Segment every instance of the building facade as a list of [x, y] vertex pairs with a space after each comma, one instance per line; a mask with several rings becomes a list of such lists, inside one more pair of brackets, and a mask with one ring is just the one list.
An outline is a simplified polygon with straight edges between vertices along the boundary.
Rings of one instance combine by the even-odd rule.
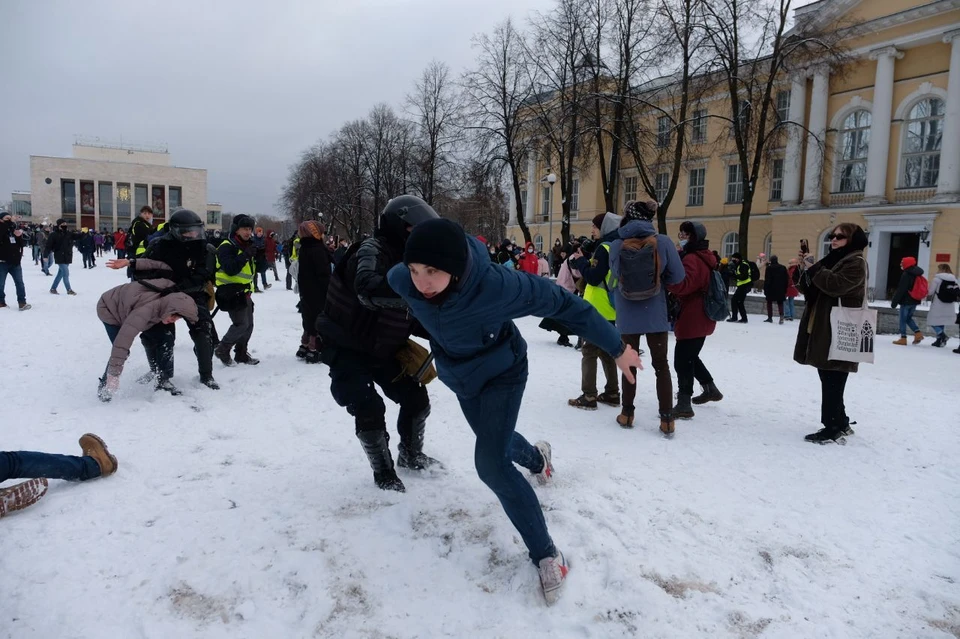
[[[788, 258], [797, 255], [801, 239], [806, 239], [819, 260], [830, 247], [825, 237], [839, 222], [859, 223], [869, 234], [869, 282], [874, 298], [886, 299], [899, 280], [901, 257], [914, 256], [929, 274], [941, 262], [960, 268], [960, 0], [821, 0], [796, 10], [796, 19], [859, 25], [855, 35], [842, 43], [850, 55], [843, 67], [813, 66], [782, 80], [775, 100], [784, 117], [804, 127], [791, 127], [782, 147], [769, 151], [753, 202], [749, 242], [753, 259], [761, 252]], [[726, 256], [737, 250], [742, 193], [738, 160], [729, 147], [692, 144], [689, 149], [676, 195], [668, 213], [668, 232], [674, 236], [685, 219], [704, 223], [713, 248]], [[546, 165], [530, 155], [526, 174], [540, 179], [523, 195], [527, 222], [538, 246], [559, 237], [561, 213], [558, 188], [543, 181]], [[582, 169], [571, 193], [571, 234], [588, 234], [591, 217], [603, 211], [604, 200], [596, 170]], [[645, 195], [634, 170], [625, 161], [620, 177], [618, 204]], [[691, 107], [703, 113], [729, 111], [729, 102], [714, 97]], [[704, 140], [716, 139], [724, 121], [707, 119], [702, 123]], [[521, 235], [515, 224], [506, 230], [509, 238]]]
[[[175, 209], [186, 208], [195, 211], [207, 222], [208, 228], [219, 228], [219, 204], [209, 208], [207, 201], [207, 170], [171, 166], [169, 154], [166, 149], [79, 142], [73, 145], [73, 158], [30, 156], [31, 190], [29, 200], [34, 221], [51, 223], [60, 217], [77, 228], [85, 227], [106, 231], [129, 227], [143, 205], [150, 205], [154, 211], [155, 222], [163, 222]], [[209, 210], [217, 211], [216, 223], [210, 223]]]

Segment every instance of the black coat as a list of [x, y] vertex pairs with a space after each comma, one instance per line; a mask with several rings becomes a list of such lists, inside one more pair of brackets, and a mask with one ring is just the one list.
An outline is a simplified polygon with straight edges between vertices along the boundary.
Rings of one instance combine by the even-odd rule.
[[300, 240], [299, 259], [298, 285], [301, 302], [301, 313], [316, 316], [323, 308], [326, 299], [331, 277], [331, 254], [323, 242], [312, 237], [305, 237]]
[[56, 264], [72, 264], [73, 244], [75, 240], [79, 238], [79, 233], [63, 230], [58, 228], [51, 233], [47, 241], [46, 248], [46, 254], [53, 253]]
[[138, 216], [133, 222], [129, 231], [126, 244], [128, 254], [135, 257], [137, 248], [146, 243], [149, 236], [154, 232], [154, 228], [141, 217]]
[[767, 300], [775, 302], [783, 302], [786, 298], [789, 277], [787, 269], [784, 265], [771, 263], [767, 266], [765, 275], [764, 286], [764, 295]]
[[902, 274], [896, 291], [891, 302], [892, 309], [899, 305], [908, 306], [916, 306], [923, 300], [917, 300], [909, 295], [914, 285], [916, 278], [924, 274], [924, 270], [917, 266], [913, 266], [904, 270]]
[[178, 240], [169, 233], [149, 244], [146, 252], [140, 257], [164, 262], [173, 270], [172, 274], [168, 271], [160, 272], [140, 270], [132, 272], [136, 280], [144, 280], [162, 278], [175, 281], [177, 291], [187, 293], [204, 304], [208, 298], [205, 288], [207, 283], [213, 280], [216, 270], [216, 251], [212, 251], [204, 239], [184, 242]]
[[0, 222], [0, 262], [15, 266], [21, 264], [22, 254], [22, 250], [25, 244], [25, 235], [15, 236], [16, 225], [11, 221]]

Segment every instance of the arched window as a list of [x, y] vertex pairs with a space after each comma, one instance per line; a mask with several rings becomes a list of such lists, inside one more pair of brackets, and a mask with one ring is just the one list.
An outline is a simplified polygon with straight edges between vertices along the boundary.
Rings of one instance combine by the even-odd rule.
[[542, 252], [543, 248], [543, 236], [538, 234], [534, 238], [533, 242], [536, 252]]
[[820, 237], [820, 252], [816, 259], [822, 259], [828, 255], [832, 251], [831, 240], [827, 236], [834, 230], [835, 226], [823, 231]]
[[944, 102], [938, 98], [926, 98], [912, 107], [904, 124], [904, 133], [902, 168], [902, 187], [910, 188], [927, 187], [935, 187], [938, 182], [944, 111]]
[[763, 251], [768, 259], [772, 254], [772, 232], [767, 234], [763, 244]]
[[872, 118], [870, 112], [865, 110], [857, 110], [846, 117], [843, 122], [839, 134], [839, 141], [837, 165], [839, 178], [838, 191], [845, 193], [856, 193], [865, 191], [867, 159]]
[[723, 236], [722, 245], [721, 257], [728, 257], [739, 250], [739, 236], [737, 232], [729, 232]]

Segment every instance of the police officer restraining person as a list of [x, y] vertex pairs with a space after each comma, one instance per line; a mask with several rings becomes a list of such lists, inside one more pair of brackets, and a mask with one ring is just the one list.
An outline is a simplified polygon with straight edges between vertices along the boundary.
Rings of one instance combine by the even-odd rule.
[[[253, 365], [259, 364], [259, 360], [249, 355], [248, 346], [254, 327], [254, 304], [251, 298], [254, 288], [256, 247], [252, 240], [256, 220], [247, 215], [241, 213], [233, 219], [229, 235], [217, 248], [216, 299], [219, 308], [229, 314], [232, 324], [215, 350], [215, 354], [227, 367], [238, 363]], [[231, 359], [231, 349], [235, 349], [235, 357]]]
[[423, 384], [407, 372], [396, 356], [408, 346], [409, 335], [420, 326], [409, 314], [406, 303], [390, 288], [386, 277], [389, 270], [402, 261], [405, 245], [414, 224], [440, 217], [426, 202], [414, 196], [403, 195], [390, 200], [382, 212], [374, 236], [352, 246], [337, 266], [331, 278], [323, 311], [317, 318], [316, 326], [324, 345], [320, 359], [330, 367], [332, 397], [355, 418], [355, 430], [373, 471], [375, 484], [383, 490], [405, 491], [405, 487], [395, 472], [385, 420], [385, 404], [373, 385], [378, 385], [386, 396], [400, 406], [397, 426], [400, 437], [398, 466], [421, 470], [438, 462], [423, 453], [425, 422], [430, 413], [429, 397]]
[[[174, 213], [164, 227], [165, 232], [153, 241], [132, 260], [111, 260], [106, 265], [111, 268], [122, 268], [129, 265], [135, 282], [163, 278], [174, 281], [175, 285], [164, 293], [184, 292], [197, 302], [198, 321], [187, 322], [190, 336], [193, 342], [201, 384], [215, 390], [220, 388], [214, 378], [212, 360], [217, 337], [209, 306], [211, 289], [209, 285], [216, 270], [216, 255], [206, 241], [204, 225], [199, 215], [189, 209], [180, 209]], [[175, 337], [175, 325], [160, 323], [140, 335], [153, 372], [159, 378], [169, 379], [173, 373], [172, 353], [167, 371], [158, 370], [157, 349], [172, 348]], [[151, 259], [166, 264], [173, 271], [158, 271], [150, 266]]]

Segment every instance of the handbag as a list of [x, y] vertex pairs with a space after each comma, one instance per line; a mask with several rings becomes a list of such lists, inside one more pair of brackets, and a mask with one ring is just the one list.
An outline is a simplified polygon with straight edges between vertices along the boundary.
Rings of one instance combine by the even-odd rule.
[[842, 306], [842, 298], [838, 298], [838, 306], [832, 308], [830, 316], [831, 332], [831, 342], [828, 355], [828, 360], [862, 363], [874, 363], [874, 345], [877, 332], [877, 311], [868, 307], [867, 286], [868, 272], [865, 281], [863, 303], [860, 308]]

